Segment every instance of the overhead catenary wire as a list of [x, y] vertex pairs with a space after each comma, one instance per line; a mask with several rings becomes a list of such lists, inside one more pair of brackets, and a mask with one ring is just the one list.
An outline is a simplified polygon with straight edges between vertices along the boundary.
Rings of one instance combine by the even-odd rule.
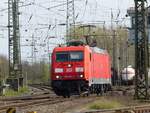
[[[19, 6], [19, 8], [24, 7], [26, 7], [34, 4], [35, 3], [31, 3], [27, 4]], [[6, 9], [1, 9], [0, 12], [7, 11], [8, 11], [8, 8], [4, 8]]]
[[[64, 9], [65, 3], [66, 5], [66, 0], [53, 0], [55, 1], [49, 0], [45, 0], [41, 1], [37, 0], [22, 0], [25, 2], [22, 4], [29, 4], [29, 2], [34, 3], [34, 4], [29, 6], [29, 7], [21, 7], [21, 15], [23, 21], [21, 22], [22, 36], [25, 34], [25, 36], [30, 35], [36, 28], [37, 32], [39, 32], [43, 31], [43, 35], [39, 33], [35, 33], [35, 37], [36, 35], [40, 35], [41, 37], [38, 41], [42, 43], [43, 40], [47, 34], [51, 35], [53, 35], [53, 32], [55, 30], [55, 26], [54, 26], [52, 21], [56, 18], [59, 20], [58, 23], [58, 25], [60, 21], [62, 22], [66, 22], [63, 20], [65, 20], [63, 15], [66, 13], [62, 11], [61, 12], [57, 10], [60, 9]], [[88, 8], [89, 2], [90, 0], [84, 0], [82, 1], [76, 0], [74, 1], [79, 2], [75, 6], [78, 13], [76, 13], [76, 20], [81, 21], [82, 21], [88, 16], [87, 14], [89, 10]], [[102, 4], [102, 6], [98, 0], [97, 10], [100, 11], [106, 11], [107, 14], [106, 14], [105, 18], [109, 18], [109, 16], [108, 15], [111, 7], [106, 6], [106, 8], [104, 4]], [[51, 25], [51, 30], [47, 33], [48, 25], [46, 26], [42, 26], [38, 25], [38, 23], [42, 24], [47, 22]], [[31, 9], [32, 6], [32, 8], [34, 8], [40, 12], [38, 14], [38, 11], [36, 14], [31, 10], [31, 12], [27, 11], [26, 13], [24, 10], [25, 9]], [[101, 12], [96, 12], [97, 18], [97, 20], [103, 19]], [[112, 8], [113, 12], [117, 14], [118, 10], [118, 8]], [[85, 7], [86, 5], [85, 15], [83, 16], [84, 18], [82, 19], [83, 11]], [[123, 19], [121, 19], [121, 14], [120, 17], [118, 19], [120, 24]], [[96, 10], [94, 9], [96, 8], [92, 7], [92, 14]], [[107, 19], [106, 20], [106, 26], [107, 28], [107, 23], [111, 22]], [[39, 4], [44, 7], [37, 6], [36, 4]], [[48, 22], [48, 20], [50, 17], [51, 22]], [[55, 17], [54, 17], [50, 15], [55, 15]], [[94, 16], [95, 15], [90, 15], [93, 16], [92, 18], [94, 18]], [[44, 14], [40, 14], [42, 13], [46, 13]], [[126, 20], [124, 17], [124, 21]], [[123, 8], [119, 9], [122, 10], [122, 9]], [[41, 13], [40, 11], [40, 10], [42, 11]], [[26, 29], [27, 31], [27, 32], [25, 31]], [[21, 6], [21, 4], [19, 5]], [[48, 11], [47, 9], [48, 7]], [[123, 10], [125, 10], [124, 8]], [[60, 14], [57, 14], [58, 13]], [[53, 27], [53, 30], [52, 29]]]

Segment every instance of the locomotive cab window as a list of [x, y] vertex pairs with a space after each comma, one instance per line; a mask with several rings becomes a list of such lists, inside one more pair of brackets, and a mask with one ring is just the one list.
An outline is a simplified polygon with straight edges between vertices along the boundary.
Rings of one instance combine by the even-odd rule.
[[69, 57], [68, 52], [57, 52], [56, 55], [56, 61], [59, 62], [65, 62], [69, 60]]
[[83, 59], [83, 52], [70, 52], [70, 61], [82, 61]]
[[74, 61], [82, 61], [83, 59], [83, 52], [81, 51], [72, 51], [70, 52], [57, 52], [56, 55], [56, 60], [57, 62], [61, 62]]

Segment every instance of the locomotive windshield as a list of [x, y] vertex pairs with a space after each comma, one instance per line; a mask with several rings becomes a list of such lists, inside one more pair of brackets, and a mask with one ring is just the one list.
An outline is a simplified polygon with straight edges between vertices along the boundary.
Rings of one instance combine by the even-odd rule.
[[69, 54], [70, 58], [70, 61], [82, 61], [83, 59], [83, 52], [70, 52], [70, 56]]
[[56, 55], [56, 60], [57, 62], [61, 62], [74, 61], [82, 61], [83, 59], [83, 52], [79, 51], [72, 51], [74, 52], [70, 51], [72, 52], [57, 52]]
[[69, 60], [69, 57], [68, 52], [57, 52], [56, 55], [56, 61], [59, 62], [65, 62]]

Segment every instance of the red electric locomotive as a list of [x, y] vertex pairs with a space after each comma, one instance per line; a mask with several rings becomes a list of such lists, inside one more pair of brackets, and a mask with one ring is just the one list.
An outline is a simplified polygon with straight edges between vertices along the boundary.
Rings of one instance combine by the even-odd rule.
[[70, 94], [79, 94], [83, 92], [97, 93], [98, 94], [108, 90], [110, 88], [111, 84], [111, 74], [110, 59], [108, 53], [104, 50], [100, 49], [96, 47], [90, 47], [87, 45], [80, 45], [78, 46], [74, 46], [58, 47], [54, 48], [52, 55], [51, 75], [52, 84], [51, 84], [54, 91], [57, 95], [66, 97], [66, 96], [70, 97]]

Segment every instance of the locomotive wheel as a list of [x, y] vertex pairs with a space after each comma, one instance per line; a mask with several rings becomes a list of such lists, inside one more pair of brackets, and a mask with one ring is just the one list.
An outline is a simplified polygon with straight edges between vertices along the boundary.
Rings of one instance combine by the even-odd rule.
[[90, 90], [88, 89], [86, 96], [89, 96], [90, 94]]
[[70, 92], [67, 90], [64, 91], [62, 96], [65, 98], [70, 98]]
[[100, 87], [100, 95], [102, 96], [104, 93], [104, 88], [102, 84]]
[[64, 98], [66, 98], [66, 95], [63, 95]]
[[99, 87], [96, 87], [96, 95], [98, 96], [100, 93], [100, 91]]
[[66, 97], [66, 92], [64, 91], [63, 90], [62, 95], [65, 99], [67, 96]]
[[101, 95], [101, 85], [97, 85], [96, 90], [97, 97], [100, 93]]
[[90, 95], [89, 90], [86, 96], [88, 97]]
[[70, 92], [67, 92], [67, 98], [70, 98]]
[[108, 92], [107, 91], [107, 85], [104, 85], [104, 93]]
[[78, 87], [78, 94], [81, 95], [81, 88], [79, 84]]

